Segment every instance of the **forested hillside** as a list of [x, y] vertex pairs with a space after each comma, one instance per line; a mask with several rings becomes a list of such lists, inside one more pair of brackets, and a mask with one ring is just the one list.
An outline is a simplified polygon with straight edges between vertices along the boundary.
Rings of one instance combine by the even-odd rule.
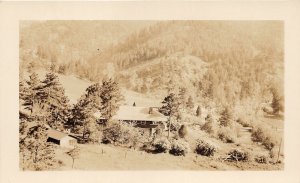
[[[234, 21], [165, 21], [149, 26], [137, 33], [133, 34], [119, 44], [114, 46], [102, 55], [93, 57], [89, 62], [95, 64], [105, 60], [114, 64], [116, 70], [125, 71], [120, 73], [120, 77], [130, 81], [129, 87], [140, 92], [154, 92], [162, 88], [168, 89], [169, 82], [179, 87], [187, 87], [191, 92], [195, 100], [206, 98], [211, 99], [220, 104], [236, 104], [240, 102], [244, 102], [249, 103], [248, 99], [251, 98], [250, 102], [257, 100], [255, 105], [270, 101], [270, 95], [275, 92], [282, 97], [283, 93], [283, 26], [282, 22], [274, 21], [248, 21], [244, 22]], [[190, 56], [199, 61], [195, 63], [189, 62]], [[141, 65], [147, 65], [143, 69], [139, 68], [133, 69]], [[188, 73], [190, 77], [183, 77], [184, 73]], [[198, 66], [204, 62], [205, 67]], [[126, 70], [130, 71], [126, 76]]]
[[92, 65], [87, 65], [87, 61], [94, 56], [103, 54], [104, 49], [115, 44], [124, 39], [130, 34], [151, 23], [146, 21], [94, 21], [22, 21], [20, 24], [20, 65], [22, 69], [41, 68], [49, 68], [52, 64], [57, 72], [68, 74], [73, 73], [81, 77], [90, 79], [88, 73], [94, 73], [91, 71]]
[[127, 21], [118, 21], [111, 23], [103, 21], [49, 21], [29, 24], [24, 23], [20, 36], [20, 51], [21, 67], [29, 69], [33, 67], [40, 67], [49, 68], [61, 74], [74, 74], [82, 78], [88, 79], [94, 82], [102, 79], [104, 75], [117, 76], [121, 85], [129, 89], [144, 93], [164, 93], [172, 86], [187, 88], [196, 102], [205, 99], [211, 99], [220, 105], [229, 104], [236, 105], [241, 102], [254, 103], [258, 108], [261, 103], [272, 101], [272, 95], [283, 96], [283, 59], [284, 55], [283, 46], [283, 23], [279, 21], [161, 21], [157, 22]]

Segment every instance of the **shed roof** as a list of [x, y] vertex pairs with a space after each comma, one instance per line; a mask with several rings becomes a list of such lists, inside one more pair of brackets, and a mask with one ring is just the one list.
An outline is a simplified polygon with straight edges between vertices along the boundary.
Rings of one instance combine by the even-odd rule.
[[49, 139], [49, 137], [54, 139], [61, 140], [63, 138], [68, 136], [68, 134], [62, 132], [52, 129], [48, 129], [47, 131], [48, 137]]
[[[128, 120], [147, 121], [167, 121], [167, 119], [164, 115], [159, 112], [158, 112], [157, 108], [152, 108], [152, 112], [150, 114], [149, 111], [151, 107], [143, 107], [125, 106], [120, 106], [115, 116], [113, 116], [113, 119], [120, 120]], [[100, 118], [101, 114], [99, 112], [95, 114], [95, 117]]]

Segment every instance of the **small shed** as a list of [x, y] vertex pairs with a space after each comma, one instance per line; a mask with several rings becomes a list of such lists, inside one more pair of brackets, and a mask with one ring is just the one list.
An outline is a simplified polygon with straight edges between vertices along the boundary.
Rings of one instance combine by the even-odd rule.
[[48, 135], [47, 142], [52, 142], [61, 146], [61, 147], [74, 148], [74, 147], [77, 143], [77, 141], [76, 139], [72, 137], [67, 134], [57, 130], [52, 129], [48, 129], [47, 133]]

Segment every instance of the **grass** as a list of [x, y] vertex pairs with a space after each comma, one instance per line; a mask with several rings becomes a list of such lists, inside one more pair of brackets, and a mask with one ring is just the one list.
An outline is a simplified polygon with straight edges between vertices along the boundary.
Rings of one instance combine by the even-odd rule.
[[[254, 162], [244, 162], [238, 165], [234, 163], [225, 163], [216, 158], [202, 156], [198, 156], [194, 153], [189, 153], [184, 156], [176, 156], [166, 153], [153, 154], [126, 148], [118, 147], [111, 145], [106, 145], [102, 144], [98, 145], [80, 144], [81, 154], [75, 161], [73, 170], [238, 170], [242, 169], [253, 170], [275, 170], [282, 169], [283, 164], [270, 165], [272, 164], [261, 164]], [[66, 154], [67, 150], [59, 148], [56, 153], [57, 158], [65, 164], [57, 170], [72, 170], [72, 158]], [[243, 167], [236, 167], [241, 166]]]

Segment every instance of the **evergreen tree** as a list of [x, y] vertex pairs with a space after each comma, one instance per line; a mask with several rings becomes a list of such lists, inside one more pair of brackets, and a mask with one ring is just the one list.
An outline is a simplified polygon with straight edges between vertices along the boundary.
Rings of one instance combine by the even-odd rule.
[[192, 109], [194, 108], [194, 104], [193, 100], [191, 96], [190, 95], [186, 104], [187, 108]]
[[185, 107], [186, 101], [187, 103], [186, 89], [187, 88], [181, 87], [180, 86], [178, 96], [180, 104]]
[[225, 127], [233, 125], [232, 124], [233, 116], [232, 111], [229, 107], [225, 107], [221, 114], [219, 121], [221, 126], [225, 126]]
[[38, 111], [34, 110], [36, 109], [39, 109], [39, 104], [40, 106], [42, 102], [41, 99], [41, 87], [39, 78], [38, 80], [38, 76], [36, 73], [32, 73], [29, 77], [29, 79], [27, 82], [28, 88], [26, 87], [21, 83], [20, 84], [19, 94], [20, 100], [24, 100], [23, 105], [25, 108], [25, 109], [29, 110], [32, 115], [35, 115]]
[[28, 132], [28, 128], [29, 116], [28, 116], [20, 110], [19, 113], [19, 142], [20, 164], [20, 168], [21, 166], [24, 171], [26, 167], [28, 167], [27, 163], [28, 163], [27, 159], [29, 152], [26, 147], [25, 140]]
[[172, 122], [172, 120], [177, 120], [179, 117], [180, 116], [179, 111], [179, 105], [178, 98], [174, 93], [170, 93], [167, 97], [165, 97], [162, 103], [163, 105], [159, 110], [160, 112], [166, 116], [168, 116], [168, 138], [169, 138]]
[[110, 78], [111, 79], [104, 79], [102, 82], [100, 97], [101, 101], [101, 109], [100, 109], [102, 117], [106, 118], [109, 121], [113, 115], [115, 115], [119, 108], [120, 103], [123, 99], [118, 83], [114, 81], [114, 80]]
[[281, 96], [280, 96], [278, 91], [274, 86], [272, 89], [271, 87], [272, 99], [271, 106], [273, 110], [273, 114], [276, 115], [278, 114], [280, 110], [283, 111], [283, 100]]
[[210, 113], [206, 116], [205, 121], [205, 123], [201, 126], [201, 130], [203, 130], [210, 134], [213, 134], [215, 131], [214, 120], [211, 114]]
[[[36, 117], [32, 116], [28, 116], [20, 111], [19, 141], [19, 145], [20, 159], [21, 166], [23, 169], [36, 170], [41, 170], [48, 169], [56, 165], [56, 161], [54, 157], [55, 157], [54, 148], [52, 144], [47, 142], [47, 130], [45, 122]], [[27, 124], [30, 121], [31, 125], [29, 129]], [[34, 119], [32, 122], [28, 119]]]
[[186, 137], [188, 133], [187, 126], [185, 125], [181, 125], [180, 130], [179, 128], [178, 133], [180, 138], [185, 138]]
[[100, 134], [98, 134], [99, 131], [98, 126], [96, 123], [96, 119], [94, 115], [97, 111], [101, 109], [100, 106], [100, 97], [99, 97], [101, 92], [99, 83], [97, 83], [90, 86], [86, 89], [86, 93], [80, 98], [77, 104], [75, 104], [71, 111], [72, 111], [72, 116], [69, 121], [68, 123], [71, 125], [73, 130], [78, 133], [82, 133], [83, 138], [94, 142], [98, 141], [99, 139]]
[[32, 163], [33, 167], [35, 170], [40, 170], [47, 169], [55, 165], [55, 161], [54, 156], [55, 158], [54, 148], [52, 144], [47, 142], [47, 130], [44, 124], [37, 122], [37, 125], [30, 128], [28, 132], [27, 136], [25, 140], [26, 148], [30, 153], [30, 155], [28, 159], [33, 162]]
[[86, 97], [90, 102], [91, 107], [93, 108], [93, 112], [95, 112], [95, 110], [101, 110], [101, 97], [100, 99], [101, 89], [102, 89], [100, 84], [98, 83], [96, 83], [90, 86], [86, 89]]
[[201, 107], [198, 105], [196, 112], [196, 116], [199, 117], [201, 117], [201, 112], [202, 114], [201, 109]]
[[42, 85], [41, 89], [42, 93], [41, 96], [43, 103], [43, 109], [48, 113], [46, 116], [46, 120], [50, 127], [54, 128], [58, 128], [63, 126], [68, 119], [70, 114], [68, 101], [69, 102], [68, 98], [66, 97], [64, 89], [59, 82], [59, 80], [58, 76], [51, 72], [46, 74], [46, 78], [42, 81]]
[[96, 123], [96, 119], [93, 117], [89, 117], [91, 118], [86, 119], [84, 125], [84, 133], [86, 137], [87, 135], [86, 140], [87, 138], [89, 142], [96, 143], [100, 143], [101, 141], [101, 131], [100, 126]]
[[24, 82], [22, 79], [19, 83], [19, 99], [20, 105], [22, 104], [29, 94], [28, 88], [26, 87]]

